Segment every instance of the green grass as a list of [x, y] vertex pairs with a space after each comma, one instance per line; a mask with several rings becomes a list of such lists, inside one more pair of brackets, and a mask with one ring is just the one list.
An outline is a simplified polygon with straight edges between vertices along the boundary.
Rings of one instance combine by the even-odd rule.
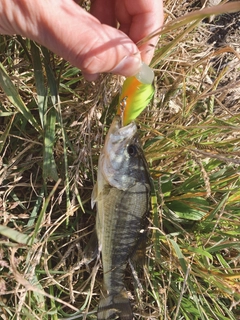
[[[0, 72], [0, 129], [1, 133], [0, 200], [0, 315], [2, 319], [96, 319], [96, 312], [101, 288], [102, 272], [99, 261], [94, 261], [88, 266], [79, 266], [83, 251], [90, 237], [95, 222], [95, 212], [90, 205], [91, 193], [96, 177], [98, 156], [106, 133], [115, 111], [115, 98], [121, 87], [121, 78], [107, 74], [94, 83], [84, 81], [80, 71], [27, 39], [0, 36], [1, 67]], [[126, 283], [134, 298], [134, 312], [137, 319], [209, 320], [240, 319], [240, 190], [239, 168], [240, 160], [240, 115], [239, 102], [232, 94], [232, 88], [236, 87], [236, 82], [228, 80], [233, 71], [228, 65], [220, 70], [215, 67], [216, 59], [228, 54], [232, 62], [236, 57], [235, 52], [225, 48], [216, 49], [205, 42], [206, 34], [205, 26], [187, 19], [168, 25], [162, 32], [161, 39], [153, 61], [156, 76], [154, 101], [139, 119], [141, 138], [153, 181], [150, 229], [145, 265], [137, 268], [134, 281], [129, 268], [126, 273]], [[168, 0], [165, 7], [170, 8], [174, 4]], [[234, 72], [240, 72], [237, 64]]]

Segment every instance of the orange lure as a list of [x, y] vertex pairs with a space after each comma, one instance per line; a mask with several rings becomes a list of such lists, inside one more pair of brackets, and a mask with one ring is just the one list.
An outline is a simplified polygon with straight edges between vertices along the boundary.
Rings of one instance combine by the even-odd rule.
[[122, 115], [123, 121], [123, 126], [128, 125], [132, 121], [136, 119], [139, 115], [146, 107], [149, 103], [152, 98], [154, 93], [154, 89], [151, 83], [153, 79], [154, 75], [151, 69], [147, 65], [143, 64], [143, 66], [138, 75], [130, 77], [125, 80], [123, 84], [122, 91], [120, 95], [119, 100], [117, 112], [118, 115]]

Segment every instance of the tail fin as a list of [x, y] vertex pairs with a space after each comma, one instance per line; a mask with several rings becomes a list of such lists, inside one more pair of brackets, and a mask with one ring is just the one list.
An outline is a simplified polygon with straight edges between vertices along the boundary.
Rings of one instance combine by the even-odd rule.
[[110, 295], [102, 297], [99, 304], [97, 318], [99, 320], [112, 320], [116, 319], [123, 320], [134, 320], [133, 315], [129, 300], [128, 299], [125, 289], [118, 294], [114, 295]]

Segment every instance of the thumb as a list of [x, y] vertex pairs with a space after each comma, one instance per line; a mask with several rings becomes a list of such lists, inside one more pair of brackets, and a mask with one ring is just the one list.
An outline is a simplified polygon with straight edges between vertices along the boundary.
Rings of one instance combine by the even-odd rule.
[[8, 5], [2, 7], [9, 7], [5, 12], [0, 12], [0, 19], [2, 14], [8, 27], [4, 33], [12, 34], [17, 33], [36, 41], [45, 46], [77, 67], [80, 68], [87, 79], [92, 80], [97, 77], [97, 74], [103, 72], [109, 72], [126, 76], [130, 76], [135, 74], [139, 71], [141, 64], [141, 58], [137, 46], [128, 38], [126, 34], [112, 27], [102, 24], [94, 17], [79, 6], [73, 0], [56, 0], [34, 1], [24, 0], [20, 1], [14, 0], [1, 0], [9, 2]]

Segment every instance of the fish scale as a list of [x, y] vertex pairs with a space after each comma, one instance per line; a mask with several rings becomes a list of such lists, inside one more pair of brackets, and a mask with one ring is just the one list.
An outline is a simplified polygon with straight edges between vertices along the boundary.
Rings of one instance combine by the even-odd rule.
[[124, 274], [128, 260], [133, 255], [137, 248], [142, 236], [142, 230], [146, 228], [146, 215], [149, 209], [150, 187], [149, 173], [147, 165], [138, 137], [136, 124], [132, 122], [128, 125], [123, 127], [121, 116], [116, 116], [113, 121], [105, 140], [105, 143], [99, 159], [98, 173], [97, 182], [92, 197], [92, 204], [97, 203], [96, 231], [98, 240], [98, 247], [102, 254], [103, 274], [103, 288], [98, 310], [98, 320], [118, 319], [127, 320], [133, 320], [133, 315], [124, 282]]

